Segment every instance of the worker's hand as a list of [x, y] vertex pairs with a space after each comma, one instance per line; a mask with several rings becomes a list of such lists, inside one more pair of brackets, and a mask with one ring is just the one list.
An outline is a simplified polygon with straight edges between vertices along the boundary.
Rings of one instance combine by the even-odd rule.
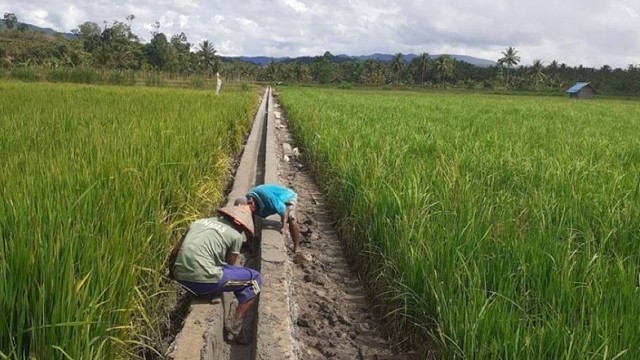
[[230, 266], [235, 266], [237, 262], [238, 258], [238, 254], [231, 253], [227, 253], [225, 261], [226, 259], [227, 264], [232, 265]]

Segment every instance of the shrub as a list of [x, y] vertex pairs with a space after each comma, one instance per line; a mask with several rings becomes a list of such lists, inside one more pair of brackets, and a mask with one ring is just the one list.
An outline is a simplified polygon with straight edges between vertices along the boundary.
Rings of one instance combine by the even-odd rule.
[[95, 69], [91, 68], [83, 67], [78, 68], [73, 68], [69, 71], [68, 78], [68, 82], [78, 83], [93, 84], [101, 82], [102, 80], [101, 74], [96, 71]]
[[62, 68], [55, 68], [50, 70], [47, 77], [48, 81], [55, 82], [64, 82], [68, 81], [68, 73], [66, 69]]
[[11, 78], [13, 79], [30, 82], [34, 82], [38, 80], [38, 77], [34, 69], [25, 67], [23, 68], [17, 68], [12, 70], [10, 74]]
[[204, 87], [204, 83], [202, 77], [197, 75], [196, 76], [192, 76], [190, 82], [192, 87], [195, 88], [202, 88]]
[[113, 70], [109, 75], [108, 83], [115, 85], [135, 85], [135, 81], [136, 83], [134, 72], [130, 71]]
[[145, 78], [145, 85], [151, 87], [159, 87], [164, 85], [164, 81], [162, 77], [159, 73], [147, 73], [147, 75]]

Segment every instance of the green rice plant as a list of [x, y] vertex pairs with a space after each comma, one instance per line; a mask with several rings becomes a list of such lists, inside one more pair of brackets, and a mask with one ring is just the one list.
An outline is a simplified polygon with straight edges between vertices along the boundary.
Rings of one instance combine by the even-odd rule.
[[594, 359], [635, 358], [640, 352], [638, 281], [640, 270], [640, 137], [639, 103], [626, 101], [579, 101], [547, 97], [433, 94], [296, 88], [279, 88], [279, 98], [288, 115], [293, 130], [319, 183], [323, 184], [348, 250], [358, 258], [369, 287], [377, 296], [388, 323], [395, 328], [398, 342], [408, 340], [425, 345], [423, 352], [445, 358], [502, 359]]
[[222, 199], [234, 150], [239, 149], [237, 133], [247, 133], [257, 101], [253, 93], [228, 93], [217, 98], [209, 92], [181, 90], [0, 82], [0, 159], [0, 240], [0, 351], [0, 357], [15, 359], [120, 359], [162, 353], [162, 335], [170, 309], [164, 306], [176, 292], [165, 284], [163, 265], [168, 251], [188, 222], [197, 217], [209, 215]]

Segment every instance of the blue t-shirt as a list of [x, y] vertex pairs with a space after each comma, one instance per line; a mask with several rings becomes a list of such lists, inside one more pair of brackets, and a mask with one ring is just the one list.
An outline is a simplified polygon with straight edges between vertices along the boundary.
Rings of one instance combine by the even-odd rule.
[[275, 214], [282, 216], [284, 216], [286, 209], [286, 204], [295, 201], [297, 194], [289, 188], [274, 184], [265, 184], [254, 187], [247, 193], [247, 197], [253, 198], [256, 202], [258, 206], [258, 214], [262, 217], [266, 217]]

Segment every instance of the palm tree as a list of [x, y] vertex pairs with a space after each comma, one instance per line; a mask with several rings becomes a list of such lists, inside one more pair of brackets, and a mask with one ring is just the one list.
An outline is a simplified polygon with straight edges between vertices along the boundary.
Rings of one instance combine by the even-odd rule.
[[440, 81], [444, 88], [445, 80], [452, 75], [453, 71], [453, 63], [451, 57], [448, 55], [441, 55], [436, 61], [436, 69], [439, 75]]
[[506, 51], [502, 52], [503, 57], [498, 60], [498, 64], [506, 65], [508, 69], [507, 74], [507, 88], [509, 87], [510, 81], [510, 75], [512, 67], [516, 65], [520, 62], [520, 58], [517, 54], [518, 52], [514, 47], [509, 46]]
[[424, 84], [425, 80], [425, 75], [428, 71], [430, 67], [431, 63], [431, 61], [430, 57], [428, 53], [422, 53], [419, 57], [418, 63], [421, 71], [421, 75], [420, 80], [421, 80], [421, 84]]
[[397, 53], [393, 58], [391, 65], [392, 68], [396, 75], [396, 84], [399, 85], [400, 83], [400, 77], [405, 68], [405, 64], [402, 53]]
[[282, 68], [282, 64], [280, 63], [276, 63], [276, 62], [272, 60], [267, 67], [266, 71], [266, 75], [267, 75], [269, 81], [273, 81], [282, 80], [280, 79], [282, 72], [283, 74]]
[[198, 62], [201, 68], [205, 73], [214, 72], [218, 70], [219, 63], [219, 59], [216, 53], [217, 53], [212, 43], [207, 40], [205, 40], [200, 43], [197, 53], [198, 57]]
[[364, 70], [362, 74], [362, 83], [368, 85], [379, 85], [384, 84], [386, 79], [385, 74], [386, 74], [385, 67], [385, 63], [380, 61], [370, 60], [366, 60], [364, 63]]
[[546, 76], [544, 72], [545, 67], [541, 59], [537, 59], [535, 60], [534, 60], [533, 64], [529, 71], [530, 78], [535, 88], [537, 89], [541, 83], [545, 80]]

